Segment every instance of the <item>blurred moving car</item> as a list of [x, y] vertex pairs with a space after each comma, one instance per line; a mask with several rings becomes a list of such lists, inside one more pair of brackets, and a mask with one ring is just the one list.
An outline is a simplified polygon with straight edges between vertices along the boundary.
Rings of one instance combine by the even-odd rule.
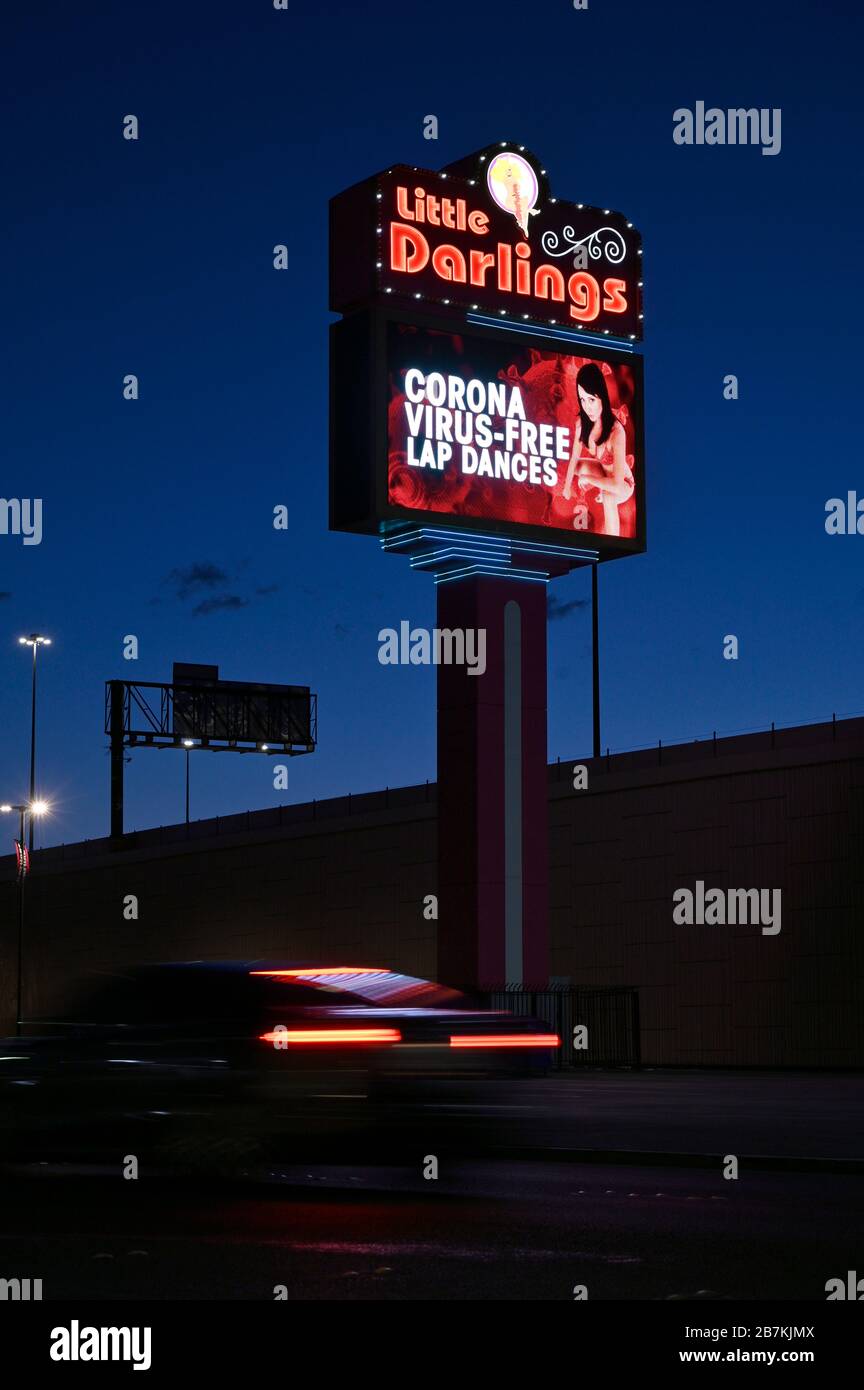
[[147, 966], [108, 976], [64, 1018], [26, 1025], [34, 1035], [0, 1041], [0, 1160], [22, 1161], [143, 1154], [172, 1167], [231, 1168], [265, 1158], [353, 1157], [374, 1147], [392, 1157], [415, 1146], [507, 1138], [478, 1106], [484, 1084], [539, 1075], [550, 1066], [561, 1040], [537, 1019], [475, 1009], [464, 995], [430, 981], [379, 968], [201, 961]]

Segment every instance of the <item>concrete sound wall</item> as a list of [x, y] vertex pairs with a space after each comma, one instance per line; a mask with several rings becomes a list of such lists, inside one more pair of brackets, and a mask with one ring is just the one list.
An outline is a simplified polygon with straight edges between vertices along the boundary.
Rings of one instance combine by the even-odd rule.
[[[643, 1060], [652, 1063], [862, 1066], [864, 1058], [864, 720], [828, 725], [614, 757], [607, 768], [589, 763], [589, 794], [570, 791], [572, 763], [551, 784], [550, 870], [551, 972], [583, 985], [631, 985], [639, 988]], [[677, 925], [673, 920], [673, 893], [701, 882], [708, 888], [781, 889], [781, 932], [767, 936], [758, 925]]]
[[[787, 1066], [864, 1066], [864, 721], [854, 720], [587, 761], [588, 788], [573, 790], [572, 761], [549, 767], [551, 975], [582, 986], [629, 986], [639, 989], [643, 1061], [648, 1064]], [[382, 964], [423, 975], [436, 975], [438, 924], [424, 912], [424, 899], [437, 891], [436, 789], [420, 786], [130, 834], [119, 852], [98, 840], [37, 852], [27, 889], [25, 947], [25, 1017], [52, 1013], [76, 976], [143, 960], [277, 956], [333, 964]], [[769, 936], [757, 925], [677, 925], [673, 920], [673, 894], [700, 881], [708, 888], [781, 889], [781, 931]], [[17, 935], [13, 860], [0, 859], [0, 1030], [13, 1031]], [[138, 897], [138, 920], [124, 919], [124, 899]]]

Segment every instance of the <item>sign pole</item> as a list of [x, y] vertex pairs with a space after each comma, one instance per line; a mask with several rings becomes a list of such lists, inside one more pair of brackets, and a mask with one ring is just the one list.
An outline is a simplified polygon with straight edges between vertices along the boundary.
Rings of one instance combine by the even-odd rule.
[[439, 872], [438, 977], [469, 989], [497, 987], [507, 983], [545, 989], [548, 981], [548, 851], [546, 766], [547, 690], [546, 659], [546, 583], [478, 576], [437, 584], [437, 622], [440, 630], [478, 631], [485, 634], [485, 670], [472, 676], [464, 665], [439, 665], [437, 672], [438, 856]]
[[110, 681], [109, 686], [110, 779], [110, 835], [112, 840], [117, 841], [122, 839], [124, 831], [124, 686], [122, 681]]
[[18, 927], [17, 960], [16, 1017], [16, 1036], [21, 1036], [22, 1006], [24, 919], [24, 895], [27, 872], [27, 850], [25, 844], [25, 812], [22, 806], [20, 813], [19, 843], [20, 847], [20, 864], [18, 876]]

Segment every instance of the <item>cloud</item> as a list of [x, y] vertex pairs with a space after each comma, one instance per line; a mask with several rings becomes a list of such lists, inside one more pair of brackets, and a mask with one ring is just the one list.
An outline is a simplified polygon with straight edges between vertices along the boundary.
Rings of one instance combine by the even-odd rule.
[[225, 571], [215, 564], [204, 562], [195, 562], [187, 566], [173, 569], [162, 583], [171, 585], [178, 599], [183, 600], [201, 590], [214, 588], [225, 582], [229, 577]]
[[590, 604], [588, 599], [577, 599], [561, 603], [555, 596], [549, 595], [547, 603], [547, 616], [549, 621], [556, 621], [564, 618], [574, 611], [585, 608]]
[[[231, 573], [219, 564], [207, 561], [197, 561], [173, 568], [161, 582], [165, 596], [164, 601], [193, 601], [195, 605], [191, 610], [193, 616], [204, 616], [221, 611], [236, 610], [248, 607], [257, 598], [276, 593], [281, 586], [277, 583], [258, 584], [251, 588], [235, 573]], [[155, 597], [150, 601], [157, 606], [163, 602], [163, 598]], [[239, 570], [243, 569], [249, 562], [240, 562]]]
[[235, 594], [223, 594], [202, 600], [192, 611], [193, 616], [204, 616], [217, 611], [242, 609], [249, 606], [249, 600]]

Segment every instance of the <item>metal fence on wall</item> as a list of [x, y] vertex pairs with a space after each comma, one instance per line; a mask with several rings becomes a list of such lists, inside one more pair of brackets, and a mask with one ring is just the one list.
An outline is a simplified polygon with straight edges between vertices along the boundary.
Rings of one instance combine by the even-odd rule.
[[[638, 991], [630, 988], [526, 990], [520, 986], [505, 986], [484, 992], [481, 997], [485, 1008], [506, 1010], [519, 1015], [532, 1015], [542, 1020], [561, 1036], [562, 1044], [557, 1055], [557, 1069], [585, 1066], [638, 1066], [641, 1060], [639, 1020]], [[576, 1046], [575, 1029], [586, 1028], [585, 1047]]]

